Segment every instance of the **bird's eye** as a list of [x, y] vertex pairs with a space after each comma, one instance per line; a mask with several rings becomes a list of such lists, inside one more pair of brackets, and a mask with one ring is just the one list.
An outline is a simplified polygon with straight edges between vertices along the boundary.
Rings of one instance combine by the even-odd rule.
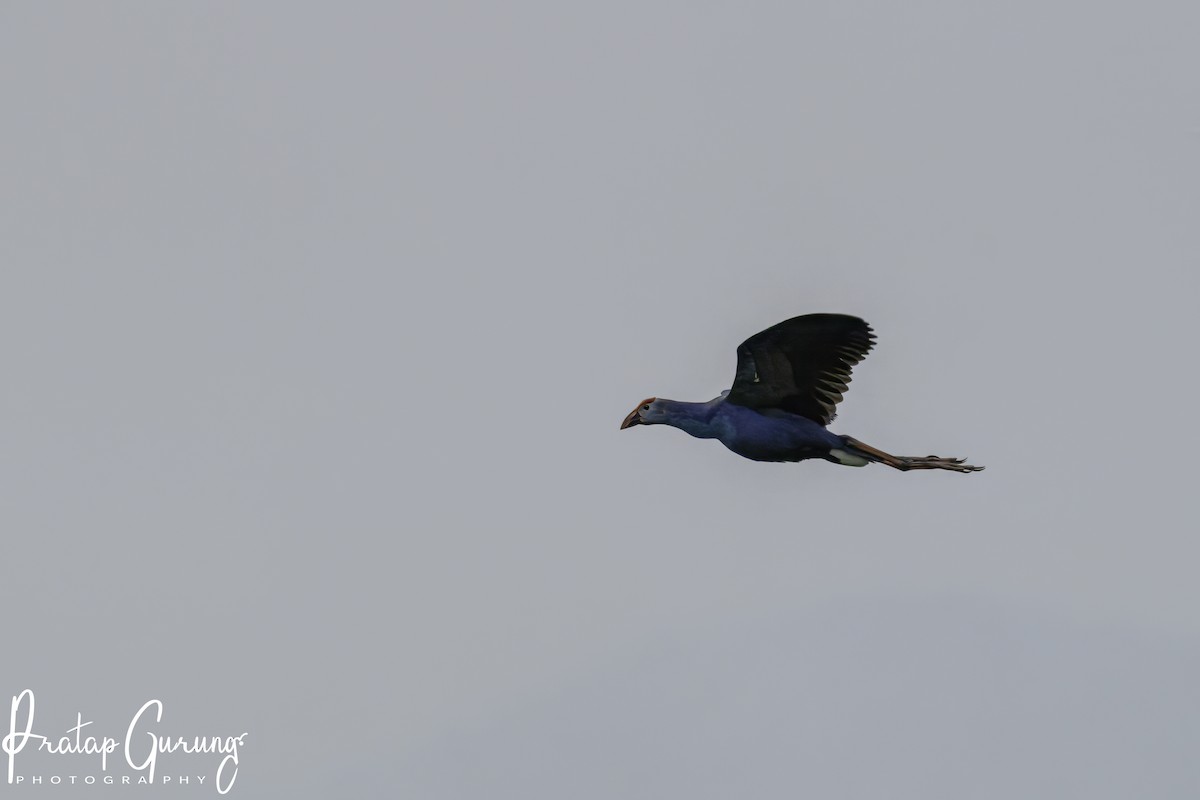
[[649, 411], [650, 409], [650, 404], [646, 404], [642, 406], [642, 410], [645, 411]]

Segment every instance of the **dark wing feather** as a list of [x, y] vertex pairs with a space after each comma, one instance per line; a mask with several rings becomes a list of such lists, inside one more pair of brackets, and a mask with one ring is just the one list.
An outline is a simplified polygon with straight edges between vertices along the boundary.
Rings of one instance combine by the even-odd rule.
[[835, 314], [812, 314], [792, 318], [752, 336], [739, 346], [737, 371], [727, 402], [757, 409], [779, 409], [827, 425], [834, 419], [836, 406], [847, 390], [852, 367], [863, 359], [873, 345], [874, 336], [868, 324], [857, 317]]

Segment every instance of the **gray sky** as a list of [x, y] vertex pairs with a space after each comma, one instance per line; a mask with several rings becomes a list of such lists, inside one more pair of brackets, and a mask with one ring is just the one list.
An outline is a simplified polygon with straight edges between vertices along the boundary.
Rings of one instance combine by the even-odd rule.
[[[247, 736], [234, 796], [472, 798], [1195, 798], [1200, 790], [1200, 587], [1196, 580], [1194, 306], [1200, 237], [1200, 11], [1194, 3], [987, 3], [106, 3], [0, 5], [0, 262], [0, 443], [5, 641], [0, 700], [33, 688], [39, 733], [63, 736], [77, 716], [117, 740], [145, 700], [164, 701], [163, 734]], [[706, 400], [729, 385], [740, 340], [790, 315], [817, 311], [856, 313], [875, 325], [880, 345], [859, 368], [834, 429], [895, 453], [966, 455], [989, 470], [975, 476], [753, 463], [669, 429], [616, 429], [642, 396]], [[94, 757], [20, 753], [24, 774], [97, 774]], [[142, 790], [27, 786], [29, 796], [127, 796]], [[210, 761], [172, 753], [158, 762], [170, 774], [213, 772]], [[211, 785], [155, 793], [209, 797]]]

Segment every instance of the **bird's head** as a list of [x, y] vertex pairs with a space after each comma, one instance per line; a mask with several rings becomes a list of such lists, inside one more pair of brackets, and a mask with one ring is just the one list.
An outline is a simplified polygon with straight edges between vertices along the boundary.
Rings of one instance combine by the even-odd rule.
[[621, 430], [637, 425], [660, 424], [666, 422], [666, 412], [661, 406], [657, 398], [651, 397], [642, 401], [627, 415], [620, 426]]

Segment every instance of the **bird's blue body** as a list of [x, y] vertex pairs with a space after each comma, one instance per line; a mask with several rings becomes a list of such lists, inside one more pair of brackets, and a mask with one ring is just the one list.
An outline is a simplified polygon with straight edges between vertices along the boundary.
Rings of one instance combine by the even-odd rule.
[[753, 336], [739, 346], [737, 370], [731, 388], [707, 403], [683, 402], [653, 397], [644, 400], [621, 422], [621, 430], [638, 425], [670, 425], [698, 438], [716, 438], [737, 455], [756, 461], [789, 462], [818, 458], [848, 466], [858, 467], [880, 462], [901, 471], [934, 469], [967, 472], [982, 470], [959, 459], [934, 456], [912, 457], [894, 456], [848, 436], [835, 435], [826, 429], [850, 381], [851, 368], [861, 360], [873, 346], [874, 334], [861, 318], [836, 314], [809, 314], [786, 320]]
[[661, 410], [662, 416], [655, 415], [655, 420], [680, 429], [698, 438], [715, 438], [736, 454], [755, 461], [797, 461], [809, 458], [828, 458], [831, 451], [845, 446], [842, 437], [832, 433], [818, 423], [807, 418], [774, 409], [764, 412], [727, 402], [725, 395], [704, 403], [683, 402], [660, 399], [655, 403], [656, 411]]

